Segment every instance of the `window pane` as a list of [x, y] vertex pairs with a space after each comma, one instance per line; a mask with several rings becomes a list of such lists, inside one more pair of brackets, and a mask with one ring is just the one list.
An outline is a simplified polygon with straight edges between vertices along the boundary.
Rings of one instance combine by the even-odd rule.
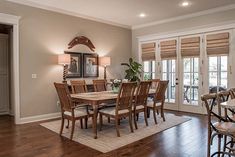
[[184, 81], [184, 85], [190, 85], [190, 73], [184, 73], [184, 76], [183, 81], [184, 79], [183, 83]]
[[193, 74], [192, 81], [192, 85], [194, 85], [198, 86], [199, 77], [198, 73], [193, 73], [192, 76]]
[[155, 61], [152, 61], [152, 72], [155, 72]]
[[185, 58], [183, 59], [184, 65], [184, 72], [190, 72], [190, 58]]
[[212, 87], [217, 86], [217, 80], [218, 78], [217, 77], [218, 73], [216, 72], [209, 72], [209, 87]]
[[217, 63], [218, 65], [217, 61], [217, 57], [209, 57], [209, 71], [217, 71]]
[[162, 70], [163, 72], [167, 72], [167, 60], [163, 60], [162, 63]]
[[156, 72], [152, 73], [152, 79], [155, 79], [155, 73]]
[[144, 64], [144, 72], [150, 72], [149, 65], [150, 64], [149, 61], [145, 61]]
[[221, 78], [220, 83], [221, 81], [220, 86], [226, 89], [227, 87], [227, 72], [221, 72]]
[[193, 66], [194, 70], [194, 72], [198, 72], [199, 68], [199, 58], [194, 58]]
[[221, 56], [221, 71], [227, 71], [227, 64], [228, 66], [227, 61], [227, 56]]
[[144, 73], [144, 80], [148, 80], [151, 79], [150, 73]]
[[167, 80], [167, 74], [165, 73], [162, 74], [162, 79], [165, 80]]

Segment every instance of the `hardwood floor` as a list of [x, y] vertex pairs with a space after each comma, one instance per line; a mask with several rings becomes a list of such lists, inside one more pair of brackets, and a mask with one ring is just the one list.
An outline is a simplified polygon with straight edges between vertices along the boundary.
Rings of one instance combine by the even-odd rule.
[[149, 137], [129, 145], [124, 148], [117, 149], [117, 150], [104, 154], [85, 146], [61, 137], [57, 134], [39, 125], [39, 122], [35, 123], [20, 125], [14, 125], [13, 117], [5, 116], [0, 116], [0, 157], [70, 157], [206, 157], [207, 127], [207, 121], [206, 116], [179, 112], [168, 112], [168, 114], [183, 115], [190, 116], [192, 120]]

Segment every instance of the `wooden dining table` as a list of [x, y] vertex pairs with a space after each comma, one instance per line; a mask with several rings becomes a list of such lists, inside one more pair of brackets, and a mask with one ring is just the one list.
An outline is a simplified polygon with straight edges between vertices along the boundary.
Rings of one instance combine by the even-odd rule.
[[[71, 98], [76, 101], [82, 102], [92, 106], [93, 110], [93, 116], [92, 121], [93, 119], [93, 128], [94, 138], [97, 139], [97, 124], [98, 108], [101, 103], [107, 103], [111, 101], [117, 100], [118, 94], [118, 93], [111, 91], [103, 91], [101, 92], [93, 92], [83, 93], [75, 94], [71, 94]], [[150, 96], [154, 94], [156, 90], [155, 89], [151, 89], [150, 88], [149, 93]]]

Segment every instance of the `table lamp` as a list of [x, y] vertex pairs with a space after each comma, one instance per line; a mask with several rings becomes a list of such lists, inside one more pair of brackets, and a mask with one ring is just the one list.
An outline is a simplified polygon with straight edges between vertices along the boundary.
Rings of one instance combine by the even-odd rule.
[[70, 63], [70, 59], [71, 59], [69, 54], [62, 54], [58, 56], [58, 64], [63, 65], [63, 83], [67, 83], [66, 79], [68, 71], [68, 66]]
[[100, 57], [99, 60], [99, 65], [104, 67], [104, 78], [106, 81], [106, 71], [107, 65], [108, 67], [111, 63], [111, 58], [109, 57]]

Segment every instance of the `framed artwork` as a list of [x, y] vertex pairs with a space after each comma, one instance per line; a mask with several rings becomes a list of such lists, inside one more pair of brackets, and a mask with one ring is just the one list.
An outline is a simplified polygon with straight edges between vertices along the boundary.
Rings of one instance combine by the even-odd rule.
[[67, 78], [78, 78], [82, 77], [82, 54], [77, 52], [71, 52], [65, 51], [65, 54], [70, 54], [71, 58], [70, 65], [68, 67], [68, 71]]
[[98, 61], [98, 54], [93, 54], [83, 53], [83, 77], [97, 77], [99, 76]]

